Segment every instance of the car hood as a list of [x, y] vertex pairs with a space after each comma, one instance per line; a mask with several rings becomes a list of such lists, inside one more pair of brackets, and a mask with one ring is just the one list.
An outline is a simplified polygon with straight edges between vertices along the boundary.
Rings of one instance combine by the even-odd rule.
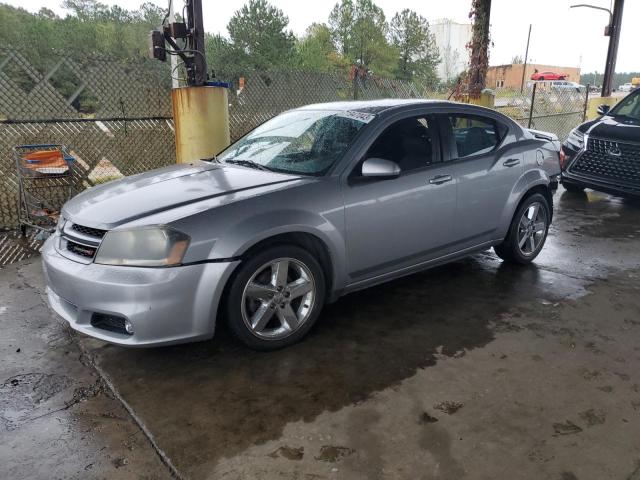
[[610, 140], [625, 142], [640, 142], [640, 123], [623, 117], [604, 116], [597, 121], [591, 124], [585, 131], [589, 136]]
[[128, 177], [85, 190], [65, 204], [62, 215], [81, 225], [107, 229], [150, 215], [199, 201], [274, 184], [300, 181], [300, 176], [283, 174], [242, 167], [201, 162], [176, 165]]

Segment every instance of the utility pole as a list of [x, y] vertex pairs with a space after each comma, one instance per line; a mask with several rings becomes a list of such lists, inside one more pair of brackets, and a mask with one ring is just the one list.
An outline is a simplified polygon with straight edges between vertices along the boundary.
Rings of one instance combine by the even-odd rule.
[[[179, 80], [177, 76], [177, 71], [176, 73], [178, 67], [177, 63], [178, 61], [177, 54], [170, 55], [170, 60], [172, 83], [172, 88], [179, 88]], [[175, 11], [174, 7], [173, 0], [169, 0], [169, 24], [175, 23]]]
[[619, 43], [622, 18], [624, 4], [624, 0], [614, 0], [613, 12], [606, 8], [588, 4], [583, 4], [571, 5], [570, 8], [578, 8], [582, 7], [605, 11], [609, 14], [609, 23], [605, 28], [605, 35], [610, 37], [602, 87], [601, 96], [608, 97], [611, 95], [613, 79]]
[[622, 16], [623, 12], [624, 0], [615, 0], [609, 32], [610, 37], [605, 68], [601, 97], [607, 97], [611, 95], [614, 74], [617, 57], [620, 35]]
[[[175, 82], [171, 91], [175, 131], [176, 161], [181, 164], [211, 158], [228, 146], [230, 142], [228, 89], [230, 85], [222, 82], [208, 82], [207, 67], [205, 53], [205, 40], [202, 7], [202, 0], [185, 0], [185, 19], [179, 22], [173, 21], [166, 23], [167, 18], [174, 17], [172, 0], [161, 29], [152, 31], [149, 36], [150, 57], [166, 62], [167, 55], [181, 58], [186, 74], [186, 86], [177, 88]], [[182, 40], [182, 46], [177, 43], [178, 38]]]
[[528, 59], [528, 54], [531, 34], [532, 24], [530, 24], [528, 32], [528, 35], [526, 48], [523, 67], [521, 86], [521, 94], [523, 91], [525, 81], [525, 77]]
[[193, 78], [193, 86], [203, 86], [207, 79], [207, 69], [205, 53], [204, 32], [202, 8], [202, 0], [186, 0], [186, 7], [188, 20], [187, 27], [191, 34], [187, 39], [189, 48], [192, 50], [194, 67]]

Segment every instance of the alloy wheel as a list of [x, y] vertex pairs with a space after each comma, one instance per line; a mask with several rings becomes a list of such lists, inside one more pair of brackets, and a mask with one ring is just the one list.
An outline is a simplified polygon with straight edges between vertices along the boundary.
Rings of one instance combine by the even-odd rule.
[[544, 240], [547, 230], [547, 217], [546, 210], [542, 204], [538, 202], [534, 202], [525, 209], [520, 220], [518, 227], [518, 247], [521, 253], [525, 256], [529, 256], [534, 254]]
[[313, 309], [316, 296], [316, 285], [311, 271], [304, 263], [292, 258], [279, 258], [265, 264], [256, 270], [247, 283], [242, 294], [242, 304], [241, 309], [243, 320], [253, 335], [264, 339], [277, 340], [287, 337], [301, 327], [309, 318]]

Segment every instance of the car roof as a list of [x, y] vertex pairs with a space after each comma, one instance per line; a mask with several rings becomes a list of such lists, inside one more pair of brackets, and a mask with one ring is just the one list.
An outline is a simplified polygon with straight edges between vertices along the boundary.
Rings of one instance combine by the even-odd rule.
[[426, 105], [449, 104], [457, 104], [457, 102], [452, 102], [444, 100], [428, 99], [380, 99], [381, 100], [331, 102], [312, 104], [297, 108], [296, 110], [321, 110], [344, 111], [349, 111], [375, 114], [379, 114], [385, 111], [402, 107]]

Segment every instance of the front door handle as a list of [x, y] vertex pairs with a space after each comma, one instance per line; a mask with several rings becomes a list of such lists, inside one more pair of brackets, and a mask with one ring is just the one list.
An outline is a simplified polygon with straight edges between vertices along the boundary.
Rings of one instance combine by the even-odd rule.
[[452, 176], [450, 175], [437, 175], [429, 180], [429, 183], [438, 185], [441, 184], [448, 182], [452, 180]]
[[504, 162], [503, 165], [507, 167], [512, 167], [517, 165], [520, 164], [520, 160], [519, 159], [511, 158], [513, 159], [509, 159]]

